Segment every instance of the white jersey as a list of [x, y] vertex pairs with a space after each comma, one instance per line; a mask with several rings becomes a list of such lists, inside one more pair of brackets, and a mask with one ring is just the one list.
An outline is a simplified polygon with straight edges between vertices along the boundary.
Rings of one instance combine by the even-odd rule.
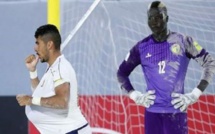
[[47, 70], [37, 87], [34, 91], [32, 96], [35, 97], [49, 97], [55, 95], [55, 87], [59, 85], [59, 83], [55, 82], [59, 79], [63, 79], [63, 81], [71, 83], [70, 84], [70, 97], [68, 109], [56, 109], [33, 105], [29, 106], [26, 106], [26, 114], [28, 118], [35, 126], [40, 132], [42, 134], [64, 134], [71, 131], [79, 128], [88, 123], [82, 114], [80, 109], [78, 105], [78, 91], [77, 86], [76, 75], [74, 70], [70, 63], [67, 61], [63, 55], [60, 55], [56, 60]]

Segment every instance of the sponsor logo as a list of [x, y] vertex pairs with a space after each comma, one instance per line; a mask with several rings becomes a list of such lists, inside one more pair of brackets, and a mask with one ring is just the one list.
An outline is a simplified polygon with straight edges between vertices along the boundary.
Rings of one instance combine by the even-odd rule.
[[150, 53], [146, 53], [148, 54], [144, 57], [147, 58], [148, 58], [152, 56]]

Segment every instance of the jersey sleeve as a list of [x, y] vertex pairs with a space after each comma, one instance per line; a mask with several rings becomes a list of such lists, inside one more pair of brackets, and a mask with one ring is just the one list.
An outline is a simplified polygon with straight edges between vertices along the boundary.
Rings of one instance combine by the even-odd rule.
[[51, 69], [51, 71], [53, 78], [54, 87], [56, 87], [66, 82], [67, 82], [71, 81], [69, 80], [69, 76], [70, 72], [69, 74], [68, 69], [65, 68], [65, 70], [61, 65], [60, 63], [58, 66], [58, 67]]
[[127, 55], [122, 63], [121, 63], [117, 72], [117, 77], [118, 81], [120, 84], [122, 89], [124, 89], [128, 92], [129, 92], [134, 89], [130, 81], [129, 77], [130, 73], [134, 70], [134, 68], [140, 64], [141, 63], [139, 51], [138, 46], [138, 44], [134, 46]]
[[215, 61], [214, 57], [209, 54], [206, 50], [199, 45], [197, 41], [196, 41], [191, 37], [187, 36], [186, 38], [185, 36], [185, 44], [186, 52], [188, 57], [193, 59], [199, 64], [203, 67], [202, 79], [207, 81], [209, 83], [212, 79], [214, 75], [215, 71]]

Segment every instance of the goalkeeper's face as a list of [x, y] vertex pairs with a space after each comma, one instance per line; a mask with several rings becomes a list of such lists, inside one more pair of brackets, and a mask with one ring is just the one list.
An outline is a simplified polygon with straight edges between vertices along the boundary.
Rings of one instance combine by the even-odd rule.
[[34, 49], [36, 53], [39, 57], [40, 61], [43, 63], [44, 62], [48, 62], [49, 58], [49, 50], [48, 52], [49, 48], [48, 50], [49, 45], [47, 44], [50, 42], [47, 42], [47, 43], [43, 41], [41, 37], [37, 37], [39, 38], [36, 38], [36, 43]]
[[168, 18], [164, 11], [160, 10], [158, 9], [160, 8], [150, 8], [152, 9], [148, 10], [148, 24], [151, 30], [154, 35], [158, 35], [162, 33], [163, 31], [167, 29], [167, 24]]

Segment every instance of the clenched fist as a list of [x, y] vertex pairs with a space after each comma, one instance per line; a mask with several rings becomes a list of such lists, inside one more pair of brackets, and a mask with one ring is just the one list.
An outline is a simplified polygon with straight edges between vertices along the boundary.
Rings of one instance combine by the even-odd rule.
[[27, 95], [17, 95], [16, 98], [20, 106], [22, 106], [31, 105], [32, 103], [32, 97]]
[[25, 59], [25, 63], [27, 68], [30, 72], [34, 72], [36, 70], [36, 66], [39, 60], [39, 57], [34, 55], [35, 54], [33, 54], [29, 56]]

